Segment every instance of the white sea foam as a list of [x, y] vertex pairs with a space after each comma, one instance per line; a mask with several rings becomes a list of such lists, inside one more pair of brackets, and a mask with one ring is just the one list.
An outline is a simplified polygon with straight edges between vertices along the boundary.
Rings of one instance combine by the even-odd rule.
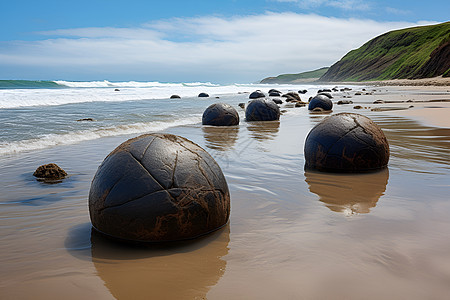
[[195, 124], [201, 122], [201, 115], [170, 121], [156, 121], [145, 123], [137, 123], [126, 125], [120, 125], [113, 127], [101, 128], [79, 131], [63, 134], [49, 134], [38, 138], [19, 141], [14, 142], [0, 143], [0, 156], [26, 151], [38, 150], [55, 146], [73, 144], [85, 141], [98, 139], [104, 137], [151, 132], [157, 132], [172, 127], [191, 124]]
[[[242, 92], [251, 92], [256, 89], [267, 90], [272, 87], [276, 87], [283, 90], [309, 89], [315, 92], [319, 86], [307, 85], [272, 85], [250, 84], [217, 85], [210, 83], [170, 83], [148, 82], [113, 82], [105, 81], [81, 82], [55, 81], [59, 84], [70, 88], [52, 89], [0, 89], [0, 109], [25, 107], [34, 106], [48, 106], [100, 101], [106, 102], [161, 99], [167, 99], [174, 94], [180, 95], [182, 98], [197, 97], [199, 93], [205, 92], [213, 96], [219, 96], [235, 94]], [[118, 87], [119, 91], [115, 91]]]

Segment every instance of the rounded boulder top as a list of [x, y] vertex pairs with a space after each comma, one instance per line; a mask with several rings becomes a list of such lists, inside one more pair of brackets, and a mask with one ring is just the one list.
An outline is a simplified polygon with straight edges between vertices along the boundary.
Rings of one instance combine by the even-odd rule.
[[218, 229], [228, 222], [230, 211], [230, 196], [226, 180], [218, 164], [205, 150], [189, 140], [179, 136], [168, 134], [147, 134], [129, 140], [121, 144], [107, 156], [98, 169], [92, 182], [89, 194], [89, 209], [92, 225], [98, 231], [109, 236], [122, 240], [146, 242], [163, 242], [195, 238]]
[[250, 100], [251, 99], [264, 98], [265, 96], [265, 95], [262, 91], [258, 90], [257, 90], [253, 92], [249, 95]]
[[332, 110], [333, 104], [329, 97], [319, 94], [312, 98], [309, 103], [308, 110], [312, 110], [318, 107], [326, 111], [331, 110]]
[[202, 118], [202, 125], [223, 126], [234, 126], [239, 124], [239, 115], [236, 109], [231, 106], [231, 105], [223, 103], [216, 103], [209, 106], [204, 112]]
[[202, 97], [205, 98], [209, 97], [209, 94], [202, 92], [203, 93], [199, 93], [198, 97]]
[[332, 172], [366, 172], [380, 169], [387, 166], [389, 159], [389, 144], [382, 130], [370, 119], [364, 116], [353, 113], [341, 113], [327, 117], [315, 126], [309, 133], [306, 139], [304, 149], [306, 168]]
[[246, 116], [246, 121], [270, 121], [279, 120], [280, 116], [280, 111], [278, 105], [273, 101], [269, 99], [256, 99], [249, 102], [247, 106], [245, 114]]

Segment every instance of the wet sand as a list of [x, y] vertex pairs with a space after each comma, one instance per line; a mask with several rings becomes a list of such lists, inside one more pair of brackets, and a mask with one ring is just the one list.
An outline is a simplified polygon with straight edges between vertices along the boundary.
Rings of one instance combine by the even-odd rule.
[[[375, 173], [338, 175], [304, 170], [303, 143], [310, 129], [327, 115], [309, 113], [306, 108], [288, 108], [279, 122], [242, 123], [237, 127], [219, 129], [197, 125], [178, 127], [165, 131], [186, 137], [206, 149], [219, 163], [229, 184], [232, 208], [229, 224], [220, 230], [197, 240], [158, 246], [127, 247], [107, 240], [91, 231], [87, 205], [87, 198], [91, 180], [103, 158], [118, 145], [132, 136], [122, 136], [0, 157], [0, 295], [1, 299], [295, 299], [445, 299], [450, 293], [450, 181], [450, 129], [436, 126], [416, 115], [401, 115], [403, 111], [414, 112], [410, 108], [400, 111], [371, 111], [372, 107], [395, 106], [391, 104], [371, 104], [376, 100], [430, 100], [450, 97], [446, 91], [389, 87], [374, 87], [373, 95], [350, 96], [354, 104], [334, 105], [334, 112], [357, 112], [368, 116], [383, 128], [390, 144], [391, 156], [388, 168]], [[38, 183], [31, 175], [38, 165], [54, 161], [69, 173], [70, 177], [57, 184]], [[367, 107], [359, 110], [352, 109], [356, 105]], [[401, 106], [409, 107], [410, 103], [395, 103]], [[344, 99], [343, 94], [332, 100]]]

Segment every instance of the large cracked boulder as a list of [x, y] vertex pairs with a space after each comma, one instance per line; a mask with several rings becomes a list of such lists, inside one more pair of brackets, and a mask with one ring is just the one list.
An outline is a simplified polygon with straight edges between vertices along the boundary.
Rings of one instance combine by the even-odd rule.
[[230, 196], [226, 180], [219, 166], [207, 152], [197, 145], [183, 137], [167, 134], [147, 134], [128, 140], [119, 146], [107, 156], [100, 166], [92, 182], [89, 197], [89, 208], [92, 225], [98, 231], [112, 237], [124, 240], [151, 242], [159, 242], [189, 239], [204, 235], [221, 227], [228, 222], [230, 211]]
[[245, 112], [247, 121], [270, 121], [279, 120], [280, 116], [280, 111], [278, 105], [273, 101], [269, 99], [257, 99], [250, 101], [247, 107]]
[[307, 169], [315, 169], [320, 171], [339, 172], [364, 172], [376, 170], [386, 167], [389, 159], [389, 147], [388, 142], [382, 130], [373, 121], [366, 117], [358, 114], [350, 113], [339, 113], [326, 118], [314, 127], [309, 133], [306, 139], [304, 149], [305, 160]]
[[202, 125], [223, 126], [234, 126], [239, 124], [239, 115], [236, 109], [234, 109], [231, 105], [223, 103], [216, 103], [209, 106], [204, 112], [202, 118]]

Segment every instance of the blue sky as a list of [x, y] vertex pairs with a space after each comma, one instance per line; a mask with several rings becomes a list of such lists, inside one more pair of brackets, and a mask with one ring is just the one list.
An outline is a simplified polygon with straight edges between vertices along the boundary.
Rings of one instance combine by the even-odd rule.
[[372, 38], [389, 30], [449, 21], [450, 1], [375, 1], [341, 0], [183, 1], [132, 1], [81, 0], [75, 1], [39, 1], [3, 1], [0, 22], [0, 79], [85, 80], [129, 80], [175, 82], [200, 81], [223, 82], [253, 82], [264, 77], [284, 73], [296, 73], [330, 65], [341, 58], [346, 53]]

